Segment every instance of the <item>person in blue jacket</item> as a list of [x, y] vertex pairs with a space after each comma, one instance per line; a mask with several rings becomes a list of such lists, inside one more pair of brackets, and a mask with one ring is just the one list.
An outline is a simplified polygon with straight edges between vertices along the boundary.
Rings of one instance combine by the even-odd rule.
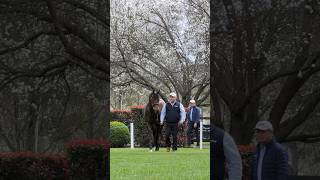
[[255, 131], [255, 137], [258, 143], [256, 152], [254, 156], [253, 163], [253, 167], [252, 172], [253, 180], [286, 180], [288, 177], [288, 155], [283, 146], [276, 141], [273, 134], [273, 129], [272, 124], [268, 121], [260, 121], [256, 124]]
[[196, 106], [196, 103], [194, 99], [190, 100], [190, 106], [188, 114], [187, 132], [187, 143], [188, 147], [190, 147], [193, 136], [194, 133], [196, 137], [197, 146], [199, 146], [199, 135], [200, 117], [201, 111], [199, 107]]

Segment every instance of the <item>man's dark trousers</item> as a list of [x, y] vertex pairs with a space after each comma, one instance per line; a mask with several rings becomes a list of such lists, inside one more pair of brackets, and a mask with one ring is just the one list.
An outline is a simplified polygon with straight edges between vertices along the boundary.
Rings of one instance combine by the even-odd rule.
[[178, 127], [178, 123], [166, 123], [166, 128], [165, 132], [166, 136], [166, 146], [170, 148], [171, 146], [170, 136], [172, 135], [173, 142], [172, 144], [172, 148], [173, 150], [177, 150], [177, 141]]
[[199, 131], [198, 133], [199, 127], [199, 123], [197, 123], [197, 127], [195, 129], [194, 126], [195, 122], [190, 121], [188, 122], [187, 137], [187, 142], [188, 146], [190, 146], [193, 135], [193, 131], [196, 137], [197, 145], [198, 147], [199, 145]]

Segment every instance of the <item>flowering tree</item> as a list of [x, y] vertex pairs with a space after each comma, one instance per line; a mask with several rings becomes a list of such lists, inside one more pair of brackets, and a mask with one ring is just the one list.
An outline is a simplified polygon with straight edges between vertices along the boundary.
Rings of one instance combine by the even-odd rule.
[[188, 101], [193, 97], [200, 104], [204, 103], [209, 95], [209, 54], [208, 27], [209, 23], [208, 8], [209, 6], [208, 1], [193, 1], [181, 0], [176, 2], [168, 1], [112, 1], [111, 14], [112, 19], [111, 30], [111, 52], [112, 74], [116, 75], [112, 78], [112, 82], [123, 85], [125, 84], [136, 83], [148, 89], [160, 89], [161, 96], [165, 99], [169, 92], [176, 91], [183, 104], [187, 105]]

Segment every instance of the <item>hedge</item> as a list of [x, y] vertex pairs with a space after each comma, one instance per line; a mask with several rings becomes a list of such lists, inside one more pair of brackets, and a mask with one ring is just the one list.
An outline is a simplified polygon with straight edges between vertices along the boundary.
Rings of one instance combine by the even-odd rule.
[[108, 164], [109, 160], [108, 157], [110, 145], [106, 140], [99, 139], [89, 140], [76, 140], [72, 141], [67, 144], [67, 154], [69, 158], [70, 166], [70, 174], [72, 177], [72, 179], [83, 180], [103, 180], [107, 178], [109, 170]]
[[120, 110], [116, 109], [109, 112], [111, 113], [111, 117], [113, 120], [121, 122], [128, 126], [130, 124], [132, 117], [132, 112], [129, 110]]
[[16, 152], [0, 153], [0, 179], [11, 180], [23, 179], [24, 180], [69, 180], [73, 179], [82, 180], [105, 180], [109, 175], [109, 169], [108, 164], [109, 160], [108, 156], [110, 147], [109, 143], [105, 140], [101, 139], [85, 139], [81, 140], [75, 140], [66, 144], [66, 148], [67, 152], [66, 155], [60, 154], [52, 155], [28, 152]]
[[0, 179], [13, 180], [21, 179], [23, 177], [24, 180], [49, 180], [53, 179], [58, 180], [65, 180], [69, 179], [69, 170], [67, 159], [64, 155], [51, 155], [41, 154], [29, 152], [20, 152], [14, 153], [0, 153]]
[[135, 143], [136, 143], [141, 147], [147, 147], [149, 146], [149, 142], [150, 136], [148, 132], [148, 126], [146, 122], [143, 117], [143, 108], [133, 108], [131, 109], [132, 115], [132, 120], [134, 123], [134, 131]]

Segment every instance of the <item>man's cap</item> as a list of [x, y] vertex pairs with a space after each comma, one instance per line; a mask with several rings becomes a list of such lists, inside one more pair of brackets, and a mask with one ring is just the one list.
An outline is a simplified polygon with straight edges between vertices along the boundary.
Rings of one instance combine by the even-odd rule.
[[176, 97], [176, 93], [173, 92], [169, 94], [169, 96]]
[[255, 128], [256, 130], [260, 130], [267, 131], [268, 130], [273, 131], [273, 127], [271, 123], [268, 121], [260, 121], [256, 124]]
[[195, 100], [192, 99], [191, 101], [190, 99], [190, 103], [195, 103]]

